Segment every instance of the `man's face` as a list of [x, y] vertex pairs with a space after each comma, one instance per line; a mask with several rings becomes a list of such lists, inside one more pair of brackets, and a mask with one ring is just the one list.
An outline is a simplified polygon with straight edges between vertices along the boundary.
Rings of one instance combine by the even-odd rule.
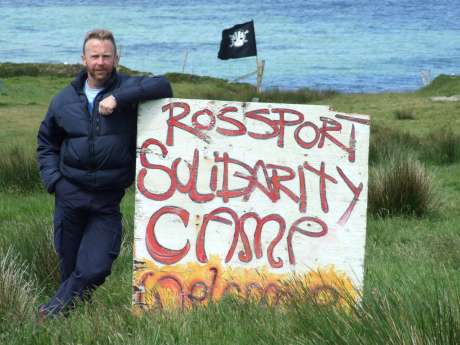
[[102, 87], [109, 78], [118, 61], [118, 57], [115, 55], [113, 43], [109, 40], [90, 39], [86, 42], [84, 52], [82, 56], [82, 62], [88, 73], [88, 82], [89, 86], [95, 88]]

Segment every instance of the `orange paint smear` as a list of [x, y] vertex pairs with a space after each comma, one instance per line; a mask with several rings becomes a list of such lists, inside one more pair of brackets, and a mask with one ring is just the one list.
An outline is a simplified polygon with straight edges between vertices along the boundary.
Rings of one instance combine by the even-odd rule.
[[228, 295], [269, 305], [278, 305], [291, 298], [307, 295], [318, 303], [345, 306], [351, 300], [356, 300], [359, 295], [348, 276], [335, 270], [333, 266], [312, 271], [301, 275], [288, 273], [280, 274], [273, 273], [264, 268], [236, 268], [222, 265], [220, 257], [214, 256], [205, 264], [191, 263], [166, 266], [158, 266], [152, 261], [147, 260], [135, 266], [133, 284], [133, 303], [134, 307], [141, 310], [160, 309], [188, 308], [217, 301]]

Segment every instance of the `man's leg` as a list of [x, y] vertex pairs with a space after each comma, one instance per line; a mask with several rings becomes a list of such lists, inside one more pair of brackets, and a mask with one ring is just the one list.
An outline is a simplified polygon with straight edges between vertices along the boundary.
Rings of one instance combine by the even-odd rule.
[[65, 201], [56, 197], [55, 203], [54, 226], [54, 244], [59, 260], [59, 265], [61, 276], [61, 283], [65, 281], [70, 275], [74, 271], [78, 252], [85, 227], [87, 222], [85, 212], [80, 209], [70, 207]]
[[68, 306], [74, 303], [75, 298], [82, 299], [89, 296], [94, 288], [102, 284], [110, 273], [112, 264], [118, 255], [120, 250], [122, 227], [119, 203], [124, 193], [100, 193], [98, 194], [88, 193], [88, 218], [81, 241], [79, 246], [74, 270], [70, 275], [61, 285], [55, 295], [45, 308], [49, 313], [56, 314], [60, 312]]
[[96, 287], [104, 283], [105, 279], [110, 275], [113, 262], [118, 256], [120, 251], [122, 230], [121, 215], [118, 208], [112, 213], [93, 213], [90, 218], [84, 235], [81, 243], [76, 264], [76, 271], [81, 273], [82, 278], [85, 282], [85, 286], [80, 295], [81, 298], [88, 298]]
[[[79, 248], [87, 223], [87, 215], [86, 207], [89, 201], [88, 195], [77, 186], [73, 184], [63, 177], [56, 186], [55, 197], [54, 230], [54, 241], [55, 247], [59, 260], [59, 265], [61, 276], [61, 284], [57, 291], [63, 291], [63, 287], [70, 276], [75, 269]], [[42, 306], [45, 314], [53, 314], [57, 313], [61, 310], [60, 305], [56, 300], [55, 296], [46, 304]]]

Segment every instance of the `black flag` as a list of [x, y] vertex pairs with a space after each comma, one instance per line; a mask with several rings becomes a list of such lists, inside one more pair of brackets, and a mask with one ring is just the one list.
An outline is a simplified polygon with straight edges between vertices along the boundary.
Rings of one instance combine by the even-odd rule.
[[251, 56], [256, 56], [257, 54], [254, 25], [253, 21], [252, 21], [236, 25], [231, 28], [222, 31], [222, 38], [218, 55], [218, 58], [225, 60], [235, 58], [241, 58]]

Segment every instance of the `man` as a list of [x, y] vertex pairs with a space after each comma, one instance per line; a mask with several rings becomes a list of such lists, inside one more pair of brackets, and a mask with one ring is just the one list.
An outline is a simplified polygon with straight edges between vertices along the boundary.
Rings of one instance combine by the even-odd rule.
[[162, 77], [130, 77], [116, 73], [118, 58], [116, 45], [113, 35], [110, 31], [98, 29], [87, 33], [83, 44], [82, 61], [85, 69], [52, 100], [45, 118], [38, 131], [38, 160], [41, 177], [49, 193], [55, 193], [54, 242], [59, 259], [61, 283], [55, 294], [48, 303], [40, 307], [40, 317], [59, 314], [73, 304], [76, 300], [90, 297], [92, 290], [103, 283], [111, 271], [111, 267], [120, 250], [122, 227], [119, 206], [125, 190], [134, 180], [136, 142], [137, 104], [141, 101], [163, 98], [173, 96], [170, 84]]

